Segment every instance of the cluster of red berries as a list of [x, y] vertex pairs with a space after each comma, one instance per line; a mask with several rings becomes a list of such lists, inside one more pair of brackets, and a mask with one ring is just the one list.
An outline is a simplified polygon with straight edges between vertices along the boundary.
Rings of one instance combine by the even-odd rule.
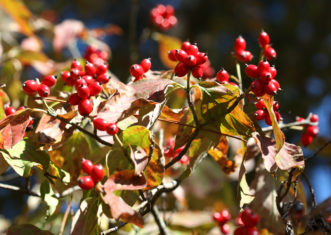
[[270, 38], [268, 34], [264, 31], [262, 31], [258, 36], [258, 43], [263, 50], [264, 56], [267, 60], [272, 60], [276, 58], [277, 56], [277, 54], [274, 48], [271, 47], [270, 42]]
[[101, 50], [94, 46], [88, 46], [85, 51], [84, 54], [84, 59], [89, 62], [95, 64], [101, 64], [108, 59], [108, 55], [107, 52]]
[[256, 226], [259, 222], [259, 216], [250, 209], [248, 208], [244, 208], [244, 210], [238, 214], [238, 218], [237, 216], [236, 223], [241, 227], [239, 227], [234, 231], [234, 235], [257, 235], [260, 233], [259, 232], [256, 227]]
[[262, 61], [260, 61], [257, 66], [253, 64], [250, 64], [246, 66], [245, 71], [247, 75], [251, 78], [256, 79], [251, 83], [250, 87], [251, 91], [258, 97], [260, 97], [264, 95], [264, 94], [273, 95], [277, 94], [277, 91], [280, 90], [280, 86], [279, 82], [275, 79], [277, 72], [276, 68], [274, 66], [270, 66], [269, 62], [266, 60]]
[[253, 57], [251, 52], [246, 50], [246, 41], [242, 36], [238, 36], [240, 37], [237, 37], [234, 43], [234, 52], [236, 59], [243, 62], [247, 62], [251, 61]]
[[89, 160], [85, 159], [83, 159], [82, 162], [81, 167], [84, 172], [89, 175], [80, 177], [78, 181], [78, 185], [84, 190], [88, 190], [92, 189], [95, 185], [96, 184], [104, 178], [104, 168], [101, 164], [95, 165]]
[[[13, 114], [17, 112], [15, 111], [19, 111], [24, 109], [24, 107], [22, 106], [20, 107], [16, 110], [15, 108], [11, 106], [7, 106], [6, 108], [5, 106], [5, 114], [8, 116]], [[32, 117], [30, 117], [30, 122], [29, 120], [28, 128], [32, 128], [32, 126], [34, 122]]]
[[[301, 142], [303, 146], [307, 146], [311, 144], [313, 140], [313, 138], [317, 136], [319, 132], [319, 129], [317, 125], [305, 125], [305, 130], [301, 137]], [[311, 122], [316, 123], [318, 122], [318, 115], [314, 114], [312, 116], [311, 114], [310, 120]], [[300, 117], [298, 117], [296, 121], [301, 122], [305, 120], [304, 118]]]
[[231, 216], [230, 212], [226, 209], [225, 209], [219, 212], [214, 212], [213, 215], [213, 220], [218, 223], [220, 230], [222, 233], [223, 234], [229, 234], [230, 232], [230, 226], [226, 223], [231, 220]]
[[184, 76], [191, 71], [193, 76], [196, 78], [199, 78], [203, 76], [204, 72], [204, 66], [201, 66], [208, 61], [208, 56], [204, 53], [199, 51], [199, 49], [196, 45], [186, 41], [182, 43], [181, 49], [174, 49], [168, 52], [168, 56], [170, 60], [175, 61], [179, 61], [175, 68], [175, 74], [180, 77]]
[[152, 24], [162, 30], [167, 30], [171, 28], [177, 24], [177, 19], [174, 14], [175, 13], [174, 8], [170, 5], [166, 5], [158, 4], [157, 6], [150, 11], [150, 17]]
[[117, 125], [117, 123], [110, 123], [106, 121], [102, 118], [96, 118], [95, 120], [94, 118], [93, 124], [96, 129], [102, 131], [106, 131], [108, 134], [113, 136], [114, 135], [118, 133], [119, 129]]
[[[186, 146], [183, 146], [174, 150], [175, 146], [175, 139], [173, 138], [169, 138], [164, 148], [165, 149], [164, 153], [165, 157], [169, 158], [174, 157], [172, 158], [176, 158], [179, 154], [184, 148]], [[190, 159], [189, 160], [189, 156], [185, 155], [183, 155], [179, 162], [183, 164], [188, 164]]]
[[57, 77], [53, 75], [48, 75], [50, 76], [45, 76], [42, 80], [40, 84], [37, 81], [33, 80], [28, 80], [23, 83], [23, 91], [28, 95], [34, 95], [37, 93], [38, 93], [40, 97], [48, 97], [50, 94], [50, 88], [56, 84], [57, 78]]
[[[264, 119], [266, 124], [270, 126], [272, 125], [272, 122], [270, 116], [263, 100], [261, 99], [260, 99], [255, 103], [255, 108], [256, 106], [257, 110], [254, 114], [255, 119], [260, 121]], [[279, 112], [276, 111], [279, 109], [279, 103], [276, 101], [274, 101], [272, 108], [273, 108], [276, 118], [276, 119], [278, 123], [281, 119], [281, 116]]]
[[144, 78], [144, 73], [145, 73], [150, 70], [151, 66], [151, 59], [149, 58], [142, 60], [140, 64], [133, 64], [130, 69], [130, 72], [131, 76], [135, 78], [134, 81], [135, 82], [140, 80]]
[[65, 71], [61, 73], [61, 79], [69, 86], [75, 86], [76, 92], [71, 94], [68, 99], [68, 102], [72, 105], [78, 105], [78, 110], [81, 115], [86, 116], [92, 112], [93, 108], [93, 104], [89, 97], [98, 95], [102, 90], [102, 85], [108, 82], [110, 78], [106, 73], [109, 66], [105, 62], [98, 64], [93, 64], [87, 61], [85, 65], [85, 71], [79, 61], [74, 60], [71, 65], [71, 71]]

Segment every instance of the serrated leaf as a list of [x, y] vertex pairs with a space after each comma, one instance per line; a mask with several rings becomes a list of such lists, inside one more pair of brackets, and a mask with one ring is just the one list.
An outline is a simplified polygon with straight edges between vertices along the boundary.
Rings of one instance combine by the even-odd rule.
[[54, 235], [50, 232], [45, 230], [42, 230], [38, 228], [31, 224], [22, 224], [20, 225], [14, 225], [9, 228], [7, 232], [7, 235]]
[[48, 217], [52, 215], [55, 211], [58, 205], [59, 201], [55, 196], [54, 198], [54, 192], [50, 184], [46, 179], [40, 186], [40, 190], [41, 198], [43, 199], [47, 206], [46, 216]]

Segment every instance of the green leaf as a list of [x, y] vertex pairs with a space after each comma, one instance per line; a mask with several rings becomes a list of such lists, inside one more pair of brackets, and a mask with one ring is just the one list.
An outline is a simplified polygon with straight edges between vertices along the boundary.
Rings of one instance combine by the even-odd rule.
[[55, 196], [54, 198], [54, 192], [50, 184], [47, 180], [45, 180], [41, 183], [40, 188], [41, 197], [47, 205], [47, 209], [46, 214], [47, 217], [51, 216], [55, 211], [58, 205], [59, 201]]
[[23, 224], [21, 225], [14, 225], [9, 228], [7, 232], [7, 235], [53, 235], [51, 232], [43, 230], [41, 230], [33, 225], [31, 224]]
[[130, 146], [143, 148], [143, 149], [147, 155], [149, 154], [150, 150], [151, 141], [150, 136], [150, 131], [146, 128], [143, 126], [136, 125], [128, 128], [122, 132], [121, 136], [123, 141], [123, 145], [126, 147]]

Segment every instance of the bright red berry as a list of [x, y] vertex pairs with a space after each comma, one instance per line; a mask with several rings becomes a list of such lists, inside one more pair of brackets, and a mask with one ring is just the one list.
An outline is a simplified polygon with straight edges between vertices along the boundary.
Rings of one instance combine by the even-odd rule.
[[79, 61], [75, 59], [75, 61], [74, 59], [71, 65], [71, 69], [77, 69], [81, 71], [82, 70], [82, 66]]
[[186, 41], [182, 43], [181, 48], [182, 50], [187, 51], [188, 51], [191, 45], [191, 43], [187, 41]]
[[169, 51], [168, 52], [168, 58], [173, 61], [177, 61], [176, 54], [176, 49], [174, 49]]
[[95, 183], [99, 182], [100, 181], [104, 178], [104, 167], [100, 164], [96, 165], [94, 165], [91, 173], [91, 176]]
[[303, 133], [301, 137], [301, 142], [303, 146], [307, 146], [311, 144], [313, 140], [313, 136], [311, 136], [311, 135], [307, 133]]
[[252, 60], [253, 57], [250, 51], [242, 50], [241, 51], [237, 51], [235, 54], [237, 59], [244, 62], [248, 62]]
[[90, 75], [86, 75], [82, 76], [82, 79], [85, 80], [87, 85], [88, 85], [93, 82], [95, 81], [93, 77]]
[[119, 129], [117, 125], [117, 123], [110, 123], [107, 128], [106, 130], [108, 134], [113, 136], [114, 135], [118, 133]]
[[37, 91], [39, 86], [37, 82], [33, 80], [28, 80], [24, 82], [22, 86], [23, 86], [23, 91], [28, 95], [34, 95]]
[[144, 73], [150, 70], [151, 66], [151, 59], [150, 58], [142, 60], [140, 64], [143, 69]]
[[43, 84], [41, 84], [39, 85], [37, 90], [39, 95], [42, 97], [48, 97], [50, 93], [50, 89], [47, 85]]
[[87, 174], [91, 175], [94, 165], [90, 160], [86, 159], [83, 158], [82, 160], [81, 167], [83, 171]]
[[110, 78], [111, 77], [105, 74], [100, 74], [102, 75], [97, 76], [96, 80], [101, 83], [105, 84], [109, 82]]
[[250, 87], [251, 91], [256, 95], [254, 96], [260, 97], [264, 95], [265, 93], [264, 89], [265, 85], [261, 80], [255, 80], [251, 83]]
[[199, 52], [198, 52], [196, 56], [197, 61], [196, 64], [199, 65], [206, 63], [208, 59], [208, 57], [205, 53]]
[[296, 120], [298, 122], [302, 122], [306, 120], [302, 117], [297, 117]]
[[226, 82], [230, 81], [229, 80], [229, 75], [227, 71], [225, 69], [221, 68], [217, 73], [216, 76], [216, 80], [221, 83]]
[[318, 115], [316, 114], [312, 114], [310, 118], [310, 121], [313, 122], [318, 122]]
[[68, 101], [70, 105], [78, 105], [80, 103], [81, 99], [81, 97], [76, 93], [71, 94], [68, 98]]
[[248, 64], [250, 65], [247, 65], [245, 69], [245, 73], [251, 78], [257, 78], [259, 77], [258, 70], [257, 66], [252, 64]]
[[308, 126], [305, 132], [306, 133], [312, 136], [312, 137], [316, 137], [318, 135], [319, 131], [319, 130], [318, 126]]
[[84, 116], [88, 116], [92, 111], [93, 110], [93, 106], [92, 102], [88, 99], [83, 99], [79, 102], [78, 106], [78, 110], [80, 114], [80, 115]]
[[176, 54], [174, 55], [176, 55], [176, 59], [181, 62], [185, 63], [185, 61], [188, 56], [187, 52], [184, 50], [179, 49], [181, 50], [176, 50]]
[[279, 103], [276, 101], [274, 101], [273, 104], [273, 110], [275, 110], [275, 111], [279, 109]]
[[188, 55], [191, 55], [196, 56], [199, 51], [198, 47], [196, 46], [198, 45], [192, 44], [191, 44], [186, 51]]
[[[88, 98], [90, 95], [90, 90], [88, 86], [84, 84], [82, 84], [82, 85], [76, 88], [77, 92], [78, 95], [83, 99]], [[84, 81], [83, 78], [82, 80]]]
[[107, 128], [109, 124], [109, 123], [102, 118], [98, 118], [94, 119], [93, 123], [95, 128], [98, 130], [105, 131]]
[[71, 69], [70, 72], [70, 78], [74, 80], [77, 80], [81, 75], [81, 70], [74, 68], [75, 69]]
[[85, 65], [85, 73], [88, 75], [94, 76], [95, 75], [97, 70], [95, 66], [91, 63], [87, 61]]
[[273, 79], [271, 79], [265, 87], [265, 92], [270, 95], [274, 95], [276, 94], [280, 87], [280, 86], [277, 80]]
[[259, 79], [265, 83], [268, 83], [272, 78], [272, 74], [268, 71], [262, 71], [264, 72], [260, 73]]
[[91, 176], [82, 176], [78, 181], [78, 185], [84, 190], [89, 190], [93, 188], [95, 184]]
[[102, 91], [102, 87], [101, 83], [94, 81], [92, 81], [88, 86], [89, 91], [90, 89], [90, 96], [94, 96], [98, 94]]
[[270, 38], [268, 34], [269, 33], [267, 33], [264, 31], [262, 31], [258, 36], [258, 44], [263, 48], [270, 43]]
[[220, 224], [219, 226], [220, 228], [220, 232], [221, 230], [222, 234], [229, 234], [231, 230], [230, 231], [230, 226], [229, 225], [225, 223], [226, 224]]
[[266, 109], [266, 107], [264, 101], [261, 99], [260, 99], [255, 103], [255, 107], [258, 109]]
[[174, 71], [176, 75], [177, 76], [181, 77], [186, 75], [188, 73], [189, 69], [184, 63], [178, 63], [175, 68]]
[[273, 49], [275, 48], [273, 48], [269, 46], [270, 47], [265, 48], [264, 53], [264, 55], [267, 60], [271, 60], [276, 59], [277, 55], [276, 51]]
[[80, 87], [84, 85], [85, 86], [87, 86], [87, 84], [86, 80], [80, 77], [75, 81], [74, 87], [75, 85], [76, 90], [80, 88]]
[[144, 73], [144, 71], [141, 65], [135, 64], [131, 66], [130, 70], [130, 74], [134, 77], [139, 77], [143, 75]]
[[277, 71], [275, 67], [273, 66], [271, 66], [269, 70], [270, 74], [271, 73], [273, 79], [277, 74]]
[[55, 85], [57, 81], [57, 76], [51, 75], [47, 76], [46, 76], [42, 79], [41, 83], [47, 85], [49, 87], [51, 87]]
[[182, 157], [179, 161], [180, 163], [185, 165], [189, 163], [190, 158], [186, 155], [182, 156]]
[[96, 65], [96, 74], [99, 75], [106, 73], [108, 68], [108, 64], [102, 63], [104, 64], [100, 64]]
[[265, 117], [265, 113], [267, 112], [261, 109], [260, 109], [258, 110], [254, 113], [254, 116], [257, 121], [258, 120], [263, 120]]
[[184, 62], [187, 66], [192, 67], [196, 65], [197, 60], [195, 56], [194, 55], [190, 55], [188, 56], [187, 56]]
[[5, 113], [7, 116], [15, 113], [16, 112], [15, 108], [11, 107], [13, 106], [8, 106], [10, 107], [5, 108]]
[[269, 72], [270, 70], [270, 65], [268, 61], [264, 60], [265, 61], [260, 61], [257, 66], [258, 68], [258, 72], [260, 75], [264, 72]]
[[231, 219], [231, 215], [229, 211], [226, 209], [225, 209], [221, 211], [222, 220], [224, 223], [229, 221]]
[[65, 83], [67, 80], [70, 76], [70, 72], [68, 71], [65, 71], [61, 72], [60, 76], [61, 74], [61, 78]]
[[192, 69], [192, 73], [193, 77], [198, 78], [202, 77], [204, 73], [203, 68], [200, 66], [196, 66]]
[[222, 221], [222, 217], [220, 212], [214, 212], [213, 215], [213, 220], [216, 222], [220, 223]]
[[234, 49], [237, 54], [240, 50], [241, 51], [245, 50], [246, 46], [246, 42], [244, 38], [241, 36], [240, 36], [236, 38], [234, 45]]

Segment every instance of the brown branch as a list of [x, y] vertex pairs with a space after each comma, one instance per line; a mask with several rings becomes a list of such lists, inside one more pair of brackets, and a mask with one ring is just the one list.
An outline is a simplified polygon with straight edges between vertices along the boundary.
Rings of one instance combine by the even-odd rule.
[[0, 183], [0, 188], [6, 189], [14, 191], [21, 192], [28, 195], [36, 197], [41, 197], [41, 195], [30, 190], [20, 188], [20, 187], [15, 186], [7, 184]]
[[159, 229], [159, 234], [162, 235], [168, 235], [166, 226], [164, 222], [160, 217], [157, 209], [155, 206], [152, 206], [151, 208], [151, 212], [157, 225]]

